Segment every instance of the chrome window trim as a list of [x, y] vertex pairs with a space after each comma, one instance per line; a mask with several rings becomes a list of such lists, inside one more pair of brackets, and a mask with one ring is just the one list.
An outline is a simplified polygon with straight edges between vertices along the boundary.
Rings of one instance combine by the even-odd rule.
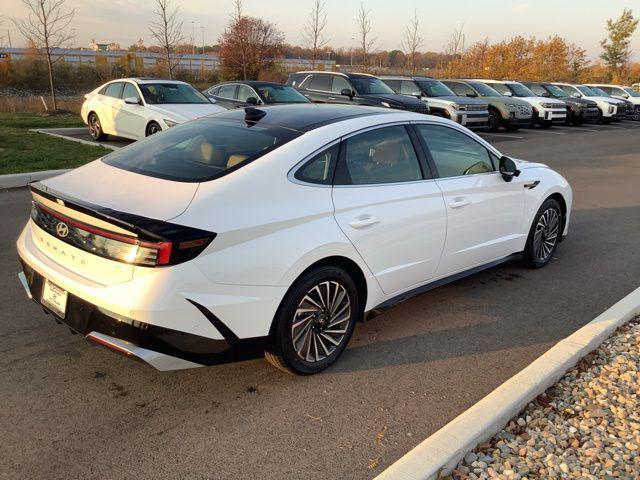
[[288, 171], [287, 175], [287, 179], [292, 183], [300, 185], [307, 186], [322, 188], [332, 188], [333, 184], [322, 184], [302, 181], [295, 177], [295, 175], [300, 168], [301, 168], [309, 161], [315, 156], [323, 151], [328, 149], [341, 142], [341, 138], [337, 138], [330, 142], [315, 150], [311, 153], [306, 156], [298, 162]]

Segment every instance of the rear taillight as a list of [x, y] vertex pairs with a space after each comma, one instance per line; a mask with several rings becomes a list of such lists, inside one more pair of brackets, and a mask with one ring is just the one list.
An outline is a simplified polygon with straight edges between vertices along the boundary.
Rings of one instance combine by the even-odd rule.
[[[189, 238], [184, 240], [150, 241], [136, 237], [113, 232], [77, 221], [50, 209], [34, 201], [31, 215], [34, 222], [41, 228], [58, 239], [75, 247], [102, 257], [128, 264], [150, 267], [171, 265], [181, 263], [194, 258], [204, 250], [215, 237], [215, 233], [198, 238]], [[185, 233], [191, 233], [189, 227], [174, 226], [173, 230], [183, 229]]]

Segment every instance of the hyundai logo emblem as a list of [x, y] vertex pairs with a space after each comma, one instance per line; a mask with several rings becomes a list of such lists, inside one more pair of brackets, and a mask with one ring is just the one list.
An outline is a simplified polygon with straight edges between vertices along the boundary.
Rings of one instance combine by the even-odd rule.
[[56, 226], [56, 232], [59, 237], [63, 238], [67, 237], [69, 233], [69, 229], [68, 225], [62, 222], [59, 222]]

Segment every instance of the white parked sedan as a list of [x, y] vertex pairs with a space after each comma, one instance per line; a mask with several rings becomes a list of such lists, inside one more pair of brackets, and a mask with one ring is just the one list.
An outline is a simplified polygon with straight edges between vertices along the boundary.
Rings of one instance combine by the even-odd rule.
[[188, 83], [179, 81], [138, 78], [126, 78], [104, 84], [86, 95], [81, 110], [81, 117], [88, 126], [91, 136], [96, 140], [103, 140], [108, 135], [113, 135], [138, 140], [186, 121], [225, 110], [225, 108], [214, 104]]
[[528, 267], [539, 268], [550, 262], [561, 239], [567, 234], [573, 194], [565, 178], [543, 164], [509, 159], [475, 134], [449, 120], [402, 111], [347, 105], [289, 105], [232, 110], [194, 121], [129, 146], [65, 174], [31, 185], [33, 204], [31, 218], [16, 243], [24, 269], [19, 275], [28, 295], [59, 321], [94, 341], [139, 358], [162, 370], [186, 368], [266, 355], [277, 367], [303, 375], [317, 372], [332, 364], [345, 348], [357, 321], [420, 292], [519, 256]]

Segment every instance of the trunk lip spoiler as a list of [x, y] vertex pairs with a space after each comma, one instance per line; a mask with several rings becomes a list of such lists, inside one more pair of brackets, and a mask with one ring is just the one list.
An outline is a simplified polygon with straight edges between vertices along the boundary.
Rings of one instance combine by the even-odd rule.
[[128, 213], [97, 205], [60, 192], [39, 182], [33, 182], [28, 185], [31, 192], [38, 194], [54, 202], [59, 203], [82, 213], [90, 215], [133, 232], [142, 240], [180, 242], [209, 237], [213, 240], [217, 234], [210, 231], [204, 230]]

